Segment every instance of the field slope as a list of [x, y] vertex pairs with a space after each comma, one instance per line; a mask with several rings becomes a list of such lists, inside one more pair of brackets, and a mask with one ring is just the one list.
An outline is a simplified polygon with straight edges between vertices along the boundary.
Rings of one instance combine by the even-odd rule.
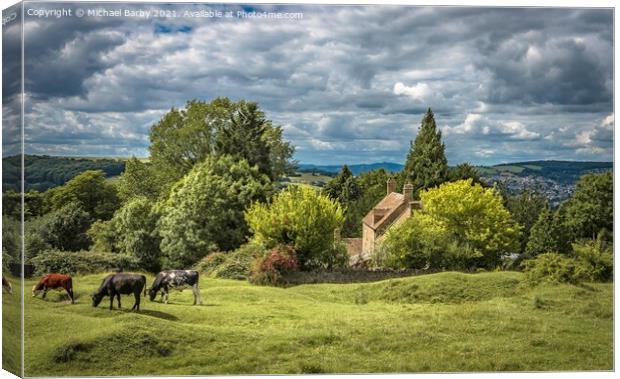
[[123, 296], [123, 311], [108, 311], [106, 299], [98, 308], [92, 308], [89, 297], [104, 275], [100, 274], [74, 278], [78, 303], [72, 306], [63, 294], [51, 293], [46, 301], [28, 296], [26, 300], [26, 376], [152, 375], [170, 375], [244, 373], [307, 373], [469, 371], [612, 370], [612, 284], [542, 286], [532, 289], [522, 285], [520, 273], [485, 273], [477, 274], [441, 273], [362, 284], [331, 284], [305, 285], [285, 289], [253, 286], [241, 281], [203, 279], [201, 283], [204, 305], [191, 307], [191, 290], [171, 294], [171, 303], [167, 305], [143, 299], [143, 312], [127, 312], [134, 300]]

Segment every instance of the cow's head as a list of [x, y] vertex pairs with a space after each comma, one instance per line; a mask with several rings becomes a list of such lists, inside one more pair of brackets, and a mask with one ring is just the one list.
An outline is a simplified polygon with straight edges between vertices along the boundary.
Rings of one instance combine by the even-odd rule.
[[32, 296], [35, 297], [41, 292], [41, 290], [38, 285], [39, 284], [35, 285], [34, 285], [32, 289]]
[[102, 293], [96, 293], [91, 296], [92, 301], [92, 305], [93, 307], [97, 307], [101, 302], [103, 298], [105, 295]]
[[154, 301], [154, 300], [156, 296], [158, 291], [152, 287], [151, 287], [148, 292], [149, 292], [149, 297], [150, 301]]

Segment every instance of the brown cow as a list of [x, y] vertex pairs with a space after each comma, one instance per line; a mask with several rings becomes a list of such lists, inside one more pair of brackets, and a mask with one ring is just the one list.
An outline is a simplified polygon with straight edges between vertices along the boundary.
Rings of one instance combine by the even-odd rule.
[[39, 281], [32, 289], [32, 296], [35, 297], [42, 291], [43, 293], [42, 298], [45, 298], [48, 290], [51, 289], [55, 289], [61, 291], [62, 289], [66, 290], [71, 300], [72, 305], [74, 302], [74, 297], [72, 285], [72, 280], [71, 276], [60, 274], [51, 273], [43, 276]]
[[12, 286], [10, 282], [2, 275], [2, 288], [6, 290], [9, 294], [12, 294]]

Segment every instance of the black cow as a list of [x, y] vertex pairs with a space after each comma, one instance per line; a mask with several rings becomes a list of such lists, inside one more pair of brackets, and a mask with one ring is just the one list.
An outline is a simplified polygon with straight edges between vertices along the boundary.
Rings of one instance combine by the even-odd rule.
[[197, 271], [185, 270], [168, 270], [158, 273], [149, 291], [150, 299], [152, 302], [155, 298], [158, 291], [161, 291], [161, 300], [168, 304], [169, 290], [174, 289], [181, 291], [188, 287], [192, 287], [192, 291], [194, 298], [194, 305], [202, 303], [198, 286], [199, 282], [199, 274]]
[[110, 296], [110, 310], [112, 310], [114, 297], [116, 296], [118, 301], [118, 308], [121, 309], [121, 294], [134, 294], [135, 298], [135, 303], [131, 309], [135, 309], [139, 311], [140, 307], [140, 299], [141, 293], [144, 289], [144, 294], [146, 297], [146, 278], [144, 275], [121, 273], [109, 275], [103, 280], [99, 288], [92, 296], [92, 303], [93, 307], [97, 307], [105, 296]]

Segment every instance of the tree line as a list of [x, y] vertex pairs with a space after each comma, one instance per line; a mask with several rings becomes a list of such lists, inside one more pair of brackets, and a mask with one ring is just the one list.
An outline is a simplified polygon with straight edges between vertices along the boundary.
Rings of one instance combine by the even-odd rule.
[[[581, 180], [573, 197], [558, 210], [551, 210], [541, 195], [527, 190], [514, 197], [485, 185], [474, 167], [465, 163], [449, 169], [442, 140], [431, 109], [424, 115], [417, 135], [407, 155], [403, 171], [394, 175], [379, 169], [354, 176], [346, 166], [322, 191], [290, 184], [283, 188], [281, 179], [295, 172], [294, 147], [283, 139], [281, 128], [273, 125], [256, 103], [219, 98], [208, 102], [192, 100], [182, 109], [171, 109], [150, 129], [149, 160], [128, 159], [118, 181], [110, 182], [103, 171], [85, 171], [62, 185], [43, 192], [25, 193], [25, 252], [27, 261], [45, 268], [64, 258], [60, 267], [69, 267], [68, 259], [78, 259], [80, 254], [100, 254], [98, 268], [113, 254], [142, 269], [155, 272], [163, 268], [211, 267], [216, 261], [226, 265], [237, 276], [241, 272], [258, 282], [275, 282], [285, 270], [312, 270], [347, 266], [349, 258], [338, 236], [360, 236], [361, 219], [385, 194], [385, 183], [391, 175], [400, 189], [406, 182], [414, 184], [415, 197], [422, 200], [424, 209], [406, 222], [391, 229], [372, 264], [381, 267], [451, 269], [494, 269], [511, 257], [515, 269], [522, 260], [532, 260], [547, 253], [572, 254], [592, 241], [600, 241], [595, 249], [606, 249], [611, 239], [611, 174], [589, 175]], [[6, 263], [17, 260], [19, 249], [18, 199], [4, 193], [3, 255]]]

